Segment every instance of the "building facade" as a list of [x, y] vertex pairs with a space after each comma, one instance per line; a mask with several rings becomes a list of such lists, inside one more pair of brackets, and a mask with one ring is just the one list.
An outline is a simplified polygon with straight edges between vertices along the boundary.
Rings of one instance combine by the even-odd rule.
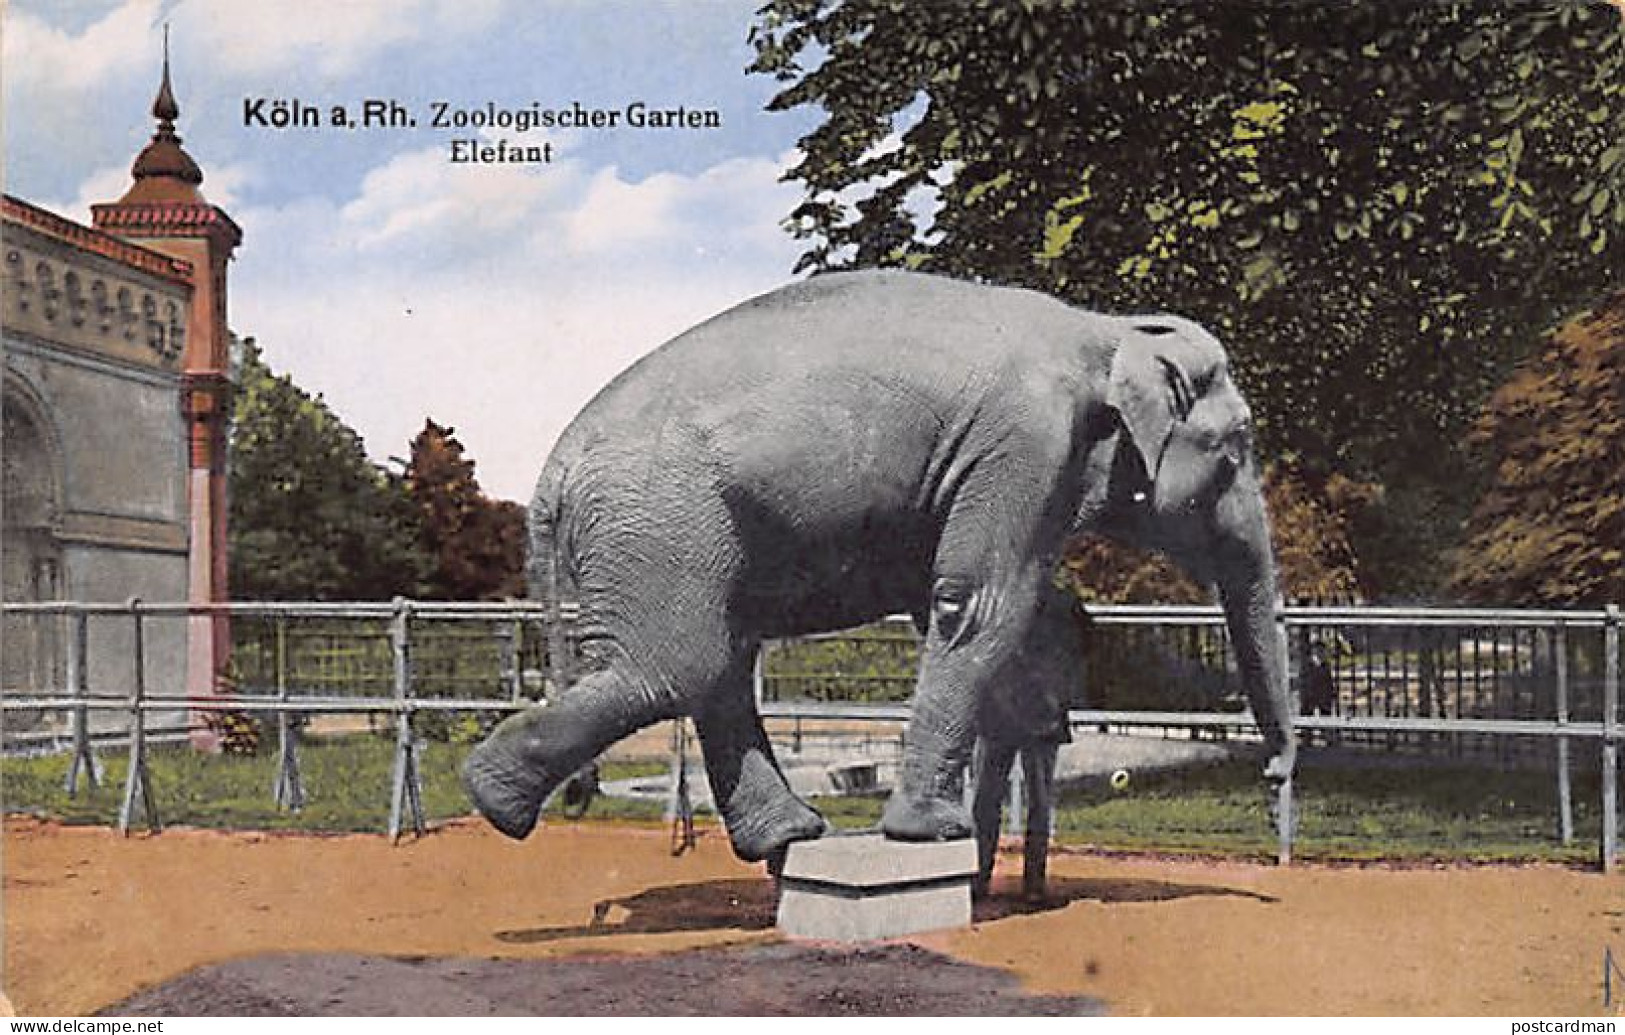
[[[87, 227], [13, 198], [4, 198], [3, 397], [3, 587], [4, 600], [215, 602], [227, 600], [225, 450], [230, 391], [226, 301], [227, 263], [242, 233], [226, 213], [203, 198], [201, 170], [180, 145], [167, 59], [153, 112], [158, 130], [132, 166], [133, 184], [121, 199], [93, 207], [93, 227]], [[223, 614], [148, 620], [145, 672], [150, 688], [201, 696], [219, 691], [229, 655], [229, 625]], [[6, 689], [62, 686], [69, 624], [61, 617], [10, 615], [0, 655]], [[127, 690], [133, 676], [129, 619], [97, 618], [90, 629], [87, 680], [96, 690]]]

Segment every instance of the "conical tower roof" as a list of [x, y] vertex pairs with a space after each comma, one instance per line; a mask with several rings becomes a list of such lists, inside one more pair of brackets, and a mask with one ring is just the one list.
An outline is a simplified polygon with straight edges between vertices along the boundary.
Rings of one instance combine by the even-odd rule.
[[132, 167], [134, 183], [118, 204], [183, 203], [204, 203], [205, 199], [198, 188], [204, 179], [200, 167], [182, 147], [174, 126], [179, 110], [171, 84], [166, 26], [162, 80], [152, 108], [152, 114], [159, 124], [151, 140], [137, 157]]

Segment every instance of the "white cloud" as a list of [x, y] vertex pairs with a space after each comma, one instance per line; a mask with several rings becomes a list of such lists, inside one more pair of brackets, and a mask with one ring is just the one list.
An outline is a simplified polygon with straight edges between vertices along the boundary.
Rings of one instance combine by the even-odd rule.
[[160, 0], [129, 0], [76, 34], [57, 29], [27, 11], [13, 10], [5, 16], [3, 58], [8, 106], [25, 98], [29, 104], [59, 104], [83, 97], [116, 77], [149, 64], [152, 56], [148, 49], [130, 43], [148, 36], [160, 11]]
[[211, 52], [214, 64], [251, 76], [312, 67], [323, 76], [336, 77], [353, 71], [382, 51], [416, 40], [439, 41], [487, 30], [502, 12], [502, 0], [396, 0], [392, 3], [360, 3], [331, 0], [281, 0], [275, 3], [225, 3], [191, 0], [175, 8], [176, 31], [184, 33], [191, 46]]
[[[585, 256], [676, 247], [701, 256], [765, 249], [778, 250], [786, 241], [777, 224], [795, 203], [796, 190], [777, 181], [785, 167], [783, 162], [757, 158], [739, 158], [723, 161], [692, 176], [658, 174], [639, 181], [624, 181], [614, 166], [596, 174], [565, 225], [564, 246]], [[723, 221], [714, 217], [719, 210], [732, 217]]]
[[434, 238], [433, 244], [444, 248], [448, 236], [484, 238], [528, 219], [544, 199], [564, 188], [575, 178], [574, 164], [540, 171], [523, 165], [451, 165], [443, 146], [404, 153], [365, 174], [358, 197], [342, 207], [342, 219], [359, 234], [358, 245], [364, 249], [400, 245], [414, 238]]
[[[36, 202], [71, 219], [88, 224], [91, 220], [91, 205], [115, 202], [132, 186], [132, 179], [129, 162], [99, 168], [79, 184], [77, 195], [73, 201], [66, 203], [48, 200]], [[209, 168], [201, 189], [209, 202], [229, 210], [235, 208], [241, 188], [251, 180], [252, 174], [248, 165], [239, 163]]]
[[570, 215], [567, 226], [567, 241], [570, 247], [583, 252], [601, 251], [660, 239], [671, 231], [672, 209], [682, 185], [679, 177], [668, 174], [656, 175], [636, 184], [623, 181], [613, 165], [595, 175], [580, 206]]
[[730, 159], [690, 176], [665, 173], [630, 181], [614, 168], [592, 171], [573, 158], [545, 166], [452, 167], [439, 149], [400, 155], [365, 176], [357, 196], [340, 203], [317, 200], [233, 213], [245, 228], [245, 242], [233, 275], [231, 322], [240, 332], [257, 336], [272, 365], [323, 396], [366, 440], [376, 460], [402, 454], [427, 415], [457, 428], [488, 492], [524, 499], [554, 439], [582, 405], [609, 379], [654, 346], [715, 312], [786, 280], [798, 247], [775, 224], [794, 202], [795, 189], [776, 182], [783, 164], [765, 159]]

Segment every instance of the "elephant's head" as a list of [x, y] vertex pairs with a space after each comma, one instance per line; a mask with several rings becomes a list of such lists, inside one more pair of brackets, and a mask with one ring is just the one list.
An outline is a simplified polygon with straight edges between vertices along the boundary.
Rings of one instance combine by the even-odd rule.
[[1224, 607], [1242, 679], [1271, 751], [1266, 775], [1281, 781], [1290, 777], [1294, 760], [1285, 672], [1285, 644], [1274, 617], [1277, 593], [1269, 527], [1259, 472], [1252, 451], [1251, 412], [1232, 379], [1224, 348], [1201, 327], [1177, 317], [1121, 319], [1119, 341], [1110, 370], [1106, 401], [1120, 421], [1103, 498], [1094, 506], [1091, 525], [1109, 536], [1164, 552], [1200, 581], [1216, 585]]
[[1117, 414], [1120, 433], [1113, 441], [1112, 470], [1090, 523], [1103, 532], [1168, 552], [1184, 564], [1198, 567], [1192, 574], [1205, 579], [1213, 575], [1204, 565], [1212, 530], [1210, 517], [1221, 496], [1252, 472], [1251, 413], [1230, 376], [1227, 356], [1218, 342], [1202, 328], [1176, 317], [1123, 319], [1106, 390], [1106, 405]]

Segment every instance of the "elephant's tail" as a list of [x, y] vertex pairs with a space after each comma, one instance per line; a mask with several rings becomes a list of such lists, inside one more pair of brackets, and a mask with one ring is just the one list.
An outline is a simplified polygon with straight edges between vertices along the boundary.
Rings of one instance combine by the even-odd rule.
[[552, 685], [549, 697], [569, 686], [571, 671], [568, 639], [564, 625], [563, 600], [565, 594], [558, 545], [558, 506], [553, 496], [538, 491], [531, 504], [529, 515], [529, 554], [527, 568], [527, 578], [530, 597], [545, 604], [549, 677]]

